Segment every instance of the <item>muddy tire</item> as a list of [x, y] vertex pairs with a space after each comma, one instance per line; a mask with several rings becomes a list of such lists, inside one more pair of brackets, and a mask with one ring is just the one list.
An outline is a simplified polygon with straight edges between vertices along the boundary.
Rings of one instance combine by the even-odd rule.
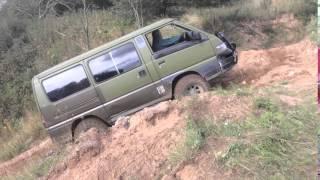
[[76, 127], [74, 130], [74, 140], [75, 140], [79, 139], [80, 135], [85, 132], [92, 128], [96, 128], [99, 132], [99, 133], [103, 133], [106, 132], [107, 128], [108, 128], [107, 124], [100, 120], [95, 118], [89, 118], [82, 120]]
[[187, 75], [180, 79], [177, 83], [174, 90], [174, 96], [175, 98], [179, 98], [185, 96], [189, 96], [199, 94], [208, 91], [210, 86], [209, 85], [207, 81], [206, 81], [201, 77], [199, 75], [191, 74], [192, 75]]

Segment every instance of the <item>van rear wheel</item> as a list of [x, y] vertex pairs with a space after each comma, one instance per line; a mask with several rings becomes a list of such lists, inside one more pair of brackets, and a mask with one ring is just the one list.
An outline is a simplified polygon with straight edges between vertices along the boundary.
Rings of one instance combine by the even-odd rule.
[[201, 77], [199, 75], [191, 74], [192, 75], [187, 75], [180, 79], [176, 85], [174, 90], [174, 94], [175, 98], [179, 98], [183, 96], [190, 96], [202, 93], [208, 91], [210, 86], [209, 85], [207, 81], [206, 81]]
[[96, 128], [99, 132], [100, 133], [101, 133], [106, 131], [108, 127], [107, 124], [100, 120], [95, 118], [88, 118], [83, 120], [76, 126], [76, 128], [74, 130], [74, 140], [75, 140], [79, 139], [80, 135], [85, 132], [92, 128]]

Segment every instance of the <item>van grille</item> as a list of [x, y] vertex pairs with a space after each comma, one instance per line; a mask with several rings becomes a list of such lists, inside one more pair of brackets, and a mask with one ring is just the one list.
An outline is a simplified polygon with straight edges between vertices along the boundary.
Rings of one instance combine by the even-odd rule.
[[232, 53], [226, 56], [222, 57], [221, 57], [220, 61], [222, 68], [223, 69], [227, 69], [231, 67], [235, 64], [234, 58]]

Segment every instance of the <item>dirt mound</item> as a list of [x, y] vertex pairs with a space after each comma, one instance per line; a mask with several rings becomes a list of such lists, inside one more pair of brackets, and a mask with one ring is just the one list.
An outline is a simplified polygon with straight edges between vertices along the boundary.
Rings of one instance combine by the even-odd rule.
[[71, 154], [67, 160], [67, 162], [69, 165], [69, 167], [74, 167], [81, 161], [89, 160], [89, 159], [98, 155], [103, 149], [102, 145], [101, 144], [101, 137], [97, 129], [91, 129], [86, 133], [81, 135], [77, 143], [78, 143], [76, 147], [73, 149]]
[[232, 179], [238, 179], [234, 177], [241, 177], [237, 176], [237, 172], [230, 170], [225, 169], [218, 165], [217, 161], [217, 157], [223, 152], [224, 152], [228, 149], [228, 145], [232, 143], [232, 139], [210, 137], [207, 141], [208, 142], [191, 162], [188, 162], [182, 166], [176, 171], [172, 177], [176, 177], [172, 180], [197, 180], [202, 179], [200, 180], [213, 179], [225, 179], [223, 180]]
[[292, 45], [266, 50], [259, 50], [241, 51], [239, 54], [239, 62], [237, 66], [225, 76], [215, 82], [221, 82], [225, 84], [232, 82], [237, 84], [241, 83], [244, 84], [248, 84], [256, 87], [277, 84], [287, 84], [288, 88], [301, 90], [302, 89], [309, 88], [315, 85], [316, 81], [317, 55], [317, 48], [315, 44], [308, 40], [305, 40]]
[[[175, 173], [177, 170], [169, 165], [169, 159], [170, 155], [175, 149], [183, 137], [184, 133], [183, 129], [186, 124], [186, 113], [184, 112], [185, 106], [189, 106], [193, 99], [187, 98], [182, 101], [174, 101], [164, 102], [152, 107], [147, 108], [130, 117], [124, 117], [118, 120], [115, 126], [114, 125], [106, 135], [99, 135], [92, 129], [84, 135], [89, 142], [93, 141], [97, 142], [101, 141], [101, 148], [95, 145], [83, 149], [81, 143], [74, 145], [70, 148], [70, 154], [66, 159], [66, 161], [57, 166], [50, 174], [47, 178], [50, 179], [154, 179], [161, 178], [167, 171]], [[199, 98], [201, 102], [205, 100], [211, 103], [205, 103], [208, 108], [213, 113], [213, 120], [217, 120], [223, 117], [226, 122], [232, 119], [238, 119], [246, 115], [246, 109], [240, 114], [238, 108], [244, 104], [248, 104], [245, 98], [216, 96], [208, 93], [200, 96]], [[217, 110], [217, 104], [221, 104], [219, 110]], [[196, 103], [192, 106], [198, 107]], [[97, 143], [88, 143], [92, 145]], [[164, 176], [168, 178], [171, 176]]]
[[[190, 98], [186, 98], [181, 101], [172, 101], [164, 102], [152, 107], [147, 108], [129, 117], [120, 118], [115, 125], [105, 134], [100, 134], [93, 128], [81, 137], [79, 143], [70, 146], [67, 151], [67, 157], [52, 170], [46, 178], [51, 179], [159, 179], [220, 179], [228, 177], [235, 172], [226, 172], [215, 166], [215, 153], [222, 152], [229, 139], [214, 139], [195, 157], [192, 163], [171, 167], [169, 161], [170, 154], [174, 151], [184, 136], [184, 131], [186, 115], [191, 112], [194, 118], [203, 116], [202, 110], [209, 112], [210, 118], [215, 121], [222, 120], [226, 122], [244, 119], [252, 109], [251, 97], [230, 95], [224, 96], [209, 93], [198, 96], [195, 101]], [[239, 52], [239, 64], [231, 71], [216, 81], [223, 84], [233, 83], [250, 85], [255, 87], [266, 86], [271, 86], [275, 84], [283, 84], [292, 90], [297, 91], [316, 87], [316, 60], [317, 54], [316, 45], [306, 40], [292, 45], [266, 50], [252, 50]], [[12, 172], [22, 165], [26, 158], [32, 156], [27, 152], [12, 160], [0, 165], [0, 174]], [[280, 96], [280, 100], [290, 105], [296, 105], [301, 99], [288, 96]], [[43, 144], [33, 148], [38, 152], [44, 152], [51, 148], [48, 141]], [[30, 154], [35, 151], [31, 149]]]
[[[174, 147], [180, 136], [179, 130], [182, 129], [183, 124], [180, 115], [180, 111], [176, 107], [175, 102], [165, 102], [153, 107], [147, 108], [131, 117], [121, 118], [113, 128], [104, 136], [92, 139], [101, 139], [101, 144], [105, 150], [97, 156], [88, 156], [92, 158], [81, 158], [87, 153], [91, 154], [91, 151], [99, 147], [92, 148], [88, 151], [84, 151], [83, 155], [70, 155], [72, 159], [77, 159], [77, 163], [67, 160], [62, 167], [52, 171], [48, 178], [53, 179], [109, 179], [126, 178], [136, 176], [140, 178], [152, 179], [156, 174], [158, 168], [162, 166], [165, 161], [170, 149]], [[80, 144], [72, 148], [77, 150], [72, 150], [71, 154], [81, 151]], [[95, 131], [89, 131], [85, 136], [95, 137]], [[62, 168], [64, 171], [60, 173]]]

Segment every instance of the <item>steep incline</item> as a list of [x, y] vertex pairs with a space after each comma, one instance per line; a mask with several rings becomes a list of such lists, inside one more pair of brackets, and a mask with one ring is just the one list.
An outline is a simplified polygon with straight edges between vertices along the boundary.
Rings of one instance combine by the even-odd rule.
[[[209, 177], [215, 179], [228, 176], [228, 172], [224, 172], [206, 162], [210, 157], [204, 153], [200, 154], [194, 161], [193, 165], [171, 167], [169, 161], [172, 152], [182, 140], [186, 123], [187, 108], [190, 98], [186, 98], [180, 101], [174, 101], [164, 102], [152, 107], [147, 108], [129, 117], [123, 118], [105, 134], [98, 134], [93, 128], [82, 137], [78, 144], [71, 145], [68, 149], [67, 157], [52, 170], [47, 178], [52, 179], [153, 179], [161, 178], [170, 179], [173, 175], [181, 179], [198, 179], [202, 177]], [[252, 50], [239, 52], [239, 64], [231, 71], [216, 81], [224, 85], [232, 83], [248, 85], [256, 88], [283, 84], [290, 90], [297, 93], [305, 90], [316, 89], [317, 50], [316, 45], [306, 39], [298, 43], [287, 46], [264, 50]], [[252, 103], [248, 97], [226, 96], [217, 96], [207, 93], [198, 97], [202, 103], [195, 106], [200, 109], [208, 108], [212, 120], [228, 119], [234, 121], [244, 119], [250, 112]], [[27, 155], [23, 158], [19, 156], [7, 162], [0, 164], [0, 175], [4, 166], [8, 173], [18, 170], [23, 164], [33, 158], [38, 153], [32, 153], [31, 157]], [[218, 150], [225, 148], [225, 142], [211, 141], [216, 143], [208, 144]], [[30, 152], [38, 152], [43, 155], [42, 149], [47, 149], [40, 145], [32, 148]], [[211, 174], [205, 173], [209, 167]], [[45, 146], [49, 146], [47, 141]]]
[[[103, 179], [155, 179], [159, 178], [168, 179], [175, 177], [179, 179], [198, 179], [202, 177], [209, 177], [215, 179], [227, 178], [230, 173], [221, 171], [206, 161], [211, 158], [205, 153], [200, 154], [195, 160], [194, 165], [171, 167], [168, 162], [171, 153], [185, 135], [183, 129], [186, 124], [186, 116], [185, 107], [188, 106], [189, 98], [180, 101], [164, 102], [154, 107], [147, 108], [133, 116], [122, 119], [105, 135], [99, 135], [93, 130], [84, 136], [81, 142], [76, 145], [70, 156], [54, 170], [49, 175], [48, 179], [90, 179], [94, 178]], [[306, 40], [295, 44], [284, 47], [275, 48], [267, 50], [247, 51], [240, 52], [240, 58], [238, 67], [219, 80], [225, 83], [239, 83], [251, 85], [255, 87], [268, 86], [272, 86], [278, 84], [285, 84], [291, 90], [298, 92], [315, 87], [316, 77], [316, 46], [311, 42]], [[203, 108], [209, 109], [212, 120], [224, 119], [237, 120], [244, 119], [250, 111], [252, 104], [250, 100], [245, 97], [227, 96], [215, 96], [209, 93], [198, 97], [203, 103], [196, 106], [200, 109]], [[226, 142], [212, 141], [216, 143], [208, 145], [215, 147], [216, 151], [225, 148]]]

